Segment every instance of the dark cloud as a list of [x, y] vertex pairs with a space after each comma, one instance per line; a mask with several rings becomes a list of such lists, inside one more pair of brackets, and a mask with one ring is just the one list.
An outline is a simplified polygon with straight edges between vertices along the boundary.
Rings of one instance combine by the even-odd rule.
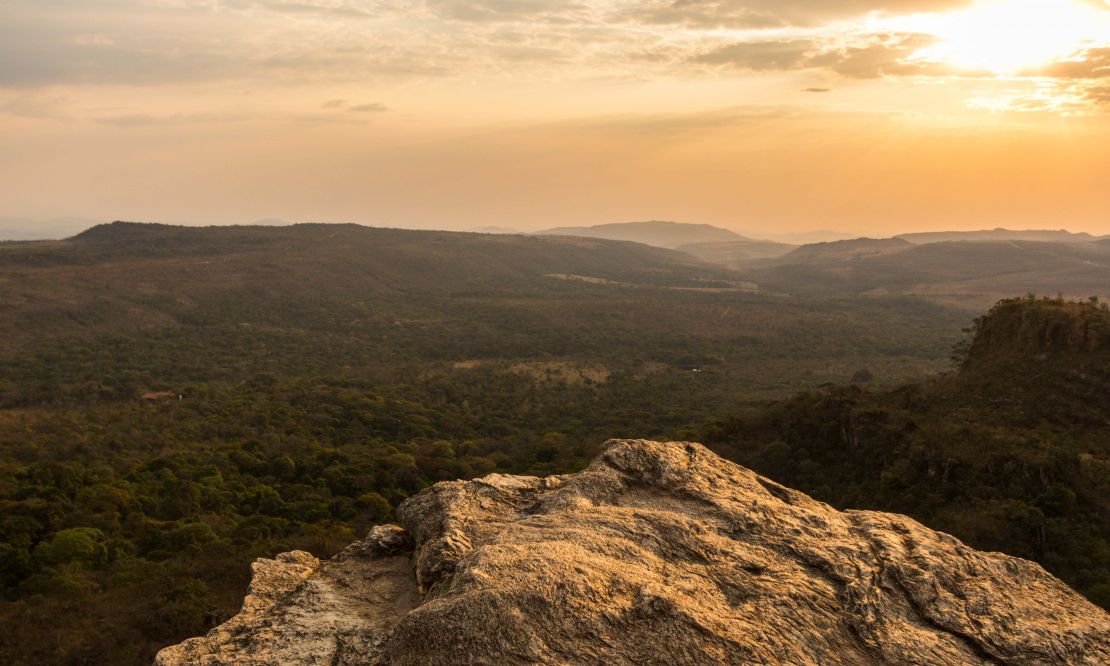
[[809, 88], [805, 88], [802, 92], [815, 93], [827, 93], [833, 90], [829, 88], [811, 87]]

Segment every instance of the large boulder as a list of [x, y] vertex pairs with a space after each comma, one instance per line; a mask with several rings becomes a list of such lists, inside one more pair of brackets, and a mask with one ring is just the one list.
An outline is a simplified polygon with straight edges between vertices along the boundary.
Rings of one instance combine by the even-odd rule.
[[400, 526], [380, 526], [332, 560], [322, 564], [304, 552], [256, 562], [251, 592], [240, 614], [207, 635], [161, 651], [157, 665], [536, 664], [930, 664], [1110, 665], [1110, 617], [1032, 562], [974, 549], [903, 516], [865, 511], [839, 511], [724, 460], [698, 444], [611, 440], [603, 453], [582, 473], [544, 479], [493, 475], [481, 479], [437, 484], [406, 501], [397, 511]]

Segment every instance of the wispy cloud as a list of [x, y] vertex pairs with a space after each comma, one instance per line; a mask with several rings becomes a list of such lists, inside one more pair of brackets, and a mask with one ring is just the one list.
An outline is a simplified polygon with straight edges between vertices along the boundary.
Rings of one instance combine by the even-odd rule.
[[350, 107], [348, 111], [360, 113], [380, 113], [388, 111], [390, 109], [386, 105], [379, 102], [374, 102]]
[[98, 124], [119, 128], [137, 128], [211, 124], [246, 121], [247, 117], [242, 115], [228, 114], [182, 114], [162, 115], [140, 114], [121, 115], [100, 117], [95, 119]]
[[[346, 98], [320, 97], [324, 109], [369, 113], [385, 111], [384, 105], [341, 101], [367, 87], [419, 82], [496, 80], [509, 89], [515, 80], [590, 81], [604, 78], [646, 81], [680, 77], [743, 77], [800, 74], [791, 89], [824, 88], [836, 80], [966, 77], [994, 74], [959, 69], [927, 53], [937, 35], [892, 26], [891, 21], [921, 12], [943, 12], [968, 6], [973, 0], [202, 0], [120, 0], [110, 3], [87, 0], [11, 0], [0, 4], [0, 88], [30, 90], [59, 86], [164, 86], [213, 84], [275, 90], [330, 86]], [[1098, 80], [1110, 75], [1110, 44], [1088, 44], [1085, 49], [1021, 76], [1067, 80]], [[821, 71], [820, 85], [811, 86], [801, 73]], [[149, 111], [134, 108], [133, 121]], [[306, 104], [298, 113], [315, 110]]]

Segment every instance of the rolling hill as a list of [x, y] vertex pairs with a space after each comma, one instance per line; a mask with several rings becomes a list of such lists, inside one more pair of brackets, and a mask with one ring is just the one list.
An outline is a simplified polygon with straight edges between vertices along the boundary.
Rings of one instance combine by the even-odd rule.
[[132, 393], [137, 382], [112, 370], [135, 362], [127, 353], [162, 358], [174, 372], [144, 373], [139, 383], [160, 391], [179, 377], [237, 376], [236, 367], [296, 374], [349, 370], [397, 374], [400, 362], [470, 363], [492, 361], [570, 364], [569, 374], [596, 374], [598, 366], [635, 370], [645, 364], [689, 371], [713, 363], [730, 375], [718, 395], [734, 388], [748, 396], [781, 394], [790, 387], [847, 377], [866, 364], [887, 382], [909, 377], [941, 364], [967, 314], [901, 296], [864, 302], [800, 298], [758, 293], [737, 272], [697, 261], [688, 254], [628, 242], [562, 237], [534, 237], [380, 229], [348, 225], [203, 228], [117, 223], [98, 226], [65, 241], [0, 244], [0, 329], [11, 382], [35, 369], [49, 353], [58, 370], [52, 382], [21, 387], [16, 402], [64, 396], [91, 381], [113, 395]]
[[295, 225], [287, 227], [183, 227], [118, 223], [97, 226], [64, 241], [0, 243], [0, 333], [8, 342], [5, 352], [15, 351], [24, 342], [75, 335], [88, 335], [139, 330], [181, 323], [231, 299], [271, 313], [313, 301], [333, 301], [341, 309], [371, 299], [410, 301], [422, 294], [432, 298], [462, 298], [493, 292], [499, 294], [573, 291], [570, 282], [591, 281], [616, 285], [685, 289], [741, 288], [740, 277], [726, 269], [703, 264], [684, 254], [639, 244], [580, 238], [510, 236], [368, 228], [355, 225]]
[[755, 261], [780, 257], [796, 249], [796, 246], [768, 241], [745, 239], [746, 240], [711, 243], [697, 243], [679, 246], [677, 250], [691, 255], [708, 263], [721, 265], [733, 268], [742, 268], [750, 265]]
[[1065, 229], [1055, 230], [1011, 230], [1000, 228], [989, 230], [928, 232], [901, 234], [895, 237], [917, 244], [941, 242], [968, 241], [1029, 241], [1075, 243], [1080, 242], [1091, 242], [1101, 238], [1087, 233], [1074, 233]]
[[752, 264], [742, 273], [763, 289], [799, 294], [915, 295], [971, 309], [983, 309], [999, 299], [1029, 293], [1061, 294], [1072, 297], [1110, 294], [1110, 245], [1102, 242], [1074, 243], [1027, 241], [950, 241], [916, 244], [901, 238], [879, 240], [863, 239], [805, 246], [781, 257]]

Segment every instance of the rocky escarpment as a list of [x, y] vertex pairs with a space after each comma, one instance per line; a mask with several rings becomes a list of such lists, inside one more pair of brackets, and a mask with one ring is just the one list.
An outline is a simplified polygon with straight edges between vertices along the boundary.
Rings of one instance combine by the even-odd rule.
[[324, 564], [304, 552], [256, 562], [251, 591], [240, 614], [207, 635], [161, 651], [156, 664], [647, 664], [1110, 664], [1110, 617], [1031, 562], [973, 549], [902, 516], [863, 511], [840, 512], [728, 462], [698, 444], [612, 440], [600, 457], [581, 473], [544, 479], [493, 475], [474, 481], [441, 483], [409, 499], [398, 509], [399, 526], [381, 526]]

